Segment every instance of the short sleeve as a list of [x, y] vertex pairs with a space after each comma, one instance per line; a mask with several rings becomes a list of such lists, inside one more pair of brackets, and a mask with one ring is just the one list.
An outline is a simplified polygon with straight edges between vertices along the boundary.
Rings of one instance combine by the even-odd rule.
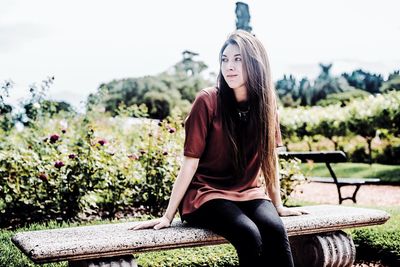
[[185, 121], [185, 134], [184, 151], [184, 155], [189, 157], [200, 158], [202, 155], [206, 145], [206, 141], [210, 122], [211, 122], [211, 115], [212, 113], [210, 103], [210, 97], [208, 93], [202, 90], [197, 96], [193, 104], [190, 112], [188, 116]]
[[280, 121], [278, 111], [276, 113], [276, 130], [275, 137], [276, 143], [276, 147], [280, 147], [284, 146], [282, 139], [281, 131], [280, 126]]

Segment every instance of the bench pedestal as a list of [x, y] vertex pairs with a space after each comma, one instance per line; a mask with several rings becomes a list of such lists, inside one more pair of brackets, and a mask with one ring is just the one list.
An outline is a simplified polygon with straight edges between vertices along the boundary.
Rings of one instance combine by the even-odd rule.
[[290, 240], [294, 261], [296, 267], [321, 267], [332, 266], [351, 267], [355, 260], [355, 247], [352, 238], [342, 231], [336, 231], [336, 232], [308, 235], [297, 237], [291, 237]]
[[122, 256], [124, 257], [119, 257], [107, 258], [95, 260], [70, 261], [69, 263], [69, 267], [138, 267], [133, 256]]
[[[296, 267], [321, 267], [332, 266], [351, 267], [355, 260], [355, 247], [352, 238], [342, 231], [336, 231], [334, 232], [290, 237], [290, 242], [294, 260]], [[126, 256], [124, 257], [106, 258], [99, 260], [75, 261], [69, 262], [69, 267], [138, 267], [133, 256]]]

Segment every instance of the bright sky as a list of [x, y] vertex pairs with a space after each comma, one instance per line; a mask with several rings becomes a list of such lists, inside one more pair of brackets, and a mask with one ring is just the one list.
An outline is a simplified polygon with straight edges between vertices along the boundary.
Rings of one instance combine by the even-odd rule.
[[[84, 0], [55, 1], [51, 0], [0, 0], [0, 82], [10, 78], [15, 84], [8, 102], [15, 103], [27, 94], [30, 84], [39, 83], [48, 76], [55, 75], [55, 82], [49, 92], [52, 99], [65, 100], [79, 108], [88, 94], [95, 91], [101, 83], [116, 79], [156, 74], [165, 70], [180, 60], [182, 51], [187, 49], [199, 53], [198, 59], [203, 60], [209, 67], [208, 71], [218, 72], [218, 52], [227, 35], [235, 29], [235, 0], [170, 0], [166, 1], [146, 0], [120, 0], [114, 1]], [[242, 2], [249, 4], [253, 31], [266, 47], [269, 54], [274, 81], [289, 73], [299, 78], [306, 76], [314, 79], [319, 71], [318, 62], [334, 63], [332, 70], [335, 75], [361, 68], [368, 71], [380, 73], [386, 77], [388, 73], [400, 68], [400, 20], [398, 16], [400, 1], [394, 0], [278, 0], [251, 0]]]

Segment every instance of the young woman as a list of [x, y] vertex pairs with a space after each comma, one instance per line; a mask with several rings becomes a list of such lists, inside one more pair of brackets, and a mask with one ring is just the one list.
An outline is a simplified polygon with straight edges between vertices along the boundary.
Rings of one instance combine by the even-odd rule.
[[[280, 188], [277, 170], [277, 159], [276, 148], [281, 145], [281, 136], [278, 119], [275, 93], [266, 52], [260, 41], [252, 35], [239, 29], [230, 35], [220, 50], [220, 70], [217, 87], [204, 89], [198, 94], [185, 123], [184, 160], [174, 185], [168, 207], [163, 217], [138, 224], [134, 229], [152, 228], [159, 229], [170, 226], [178, 208], [182, 219], [192, 224], [207, 228], [226, 238], [237, 250], [240, 266], [294, 266], [286, 230], [279, 216], [301, 215], [303, 211], [283, 207], [280, 196]], [[260, 179], [261, 175], [265, 181], [264, 186]]]

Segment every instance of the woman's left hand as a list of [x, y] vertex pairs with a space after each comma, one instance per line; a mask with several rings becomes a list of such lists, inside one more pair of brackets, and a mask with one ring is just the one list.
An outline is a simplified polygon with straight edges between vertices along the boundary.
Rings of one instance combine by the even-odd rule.
[[310, 214], [307, 211], [295, 208], [289, 208], [281, 206], [276, 208], [279, 215], [279, 216], [283, 217], [288, 216], [298, 216], [304, 214]]

